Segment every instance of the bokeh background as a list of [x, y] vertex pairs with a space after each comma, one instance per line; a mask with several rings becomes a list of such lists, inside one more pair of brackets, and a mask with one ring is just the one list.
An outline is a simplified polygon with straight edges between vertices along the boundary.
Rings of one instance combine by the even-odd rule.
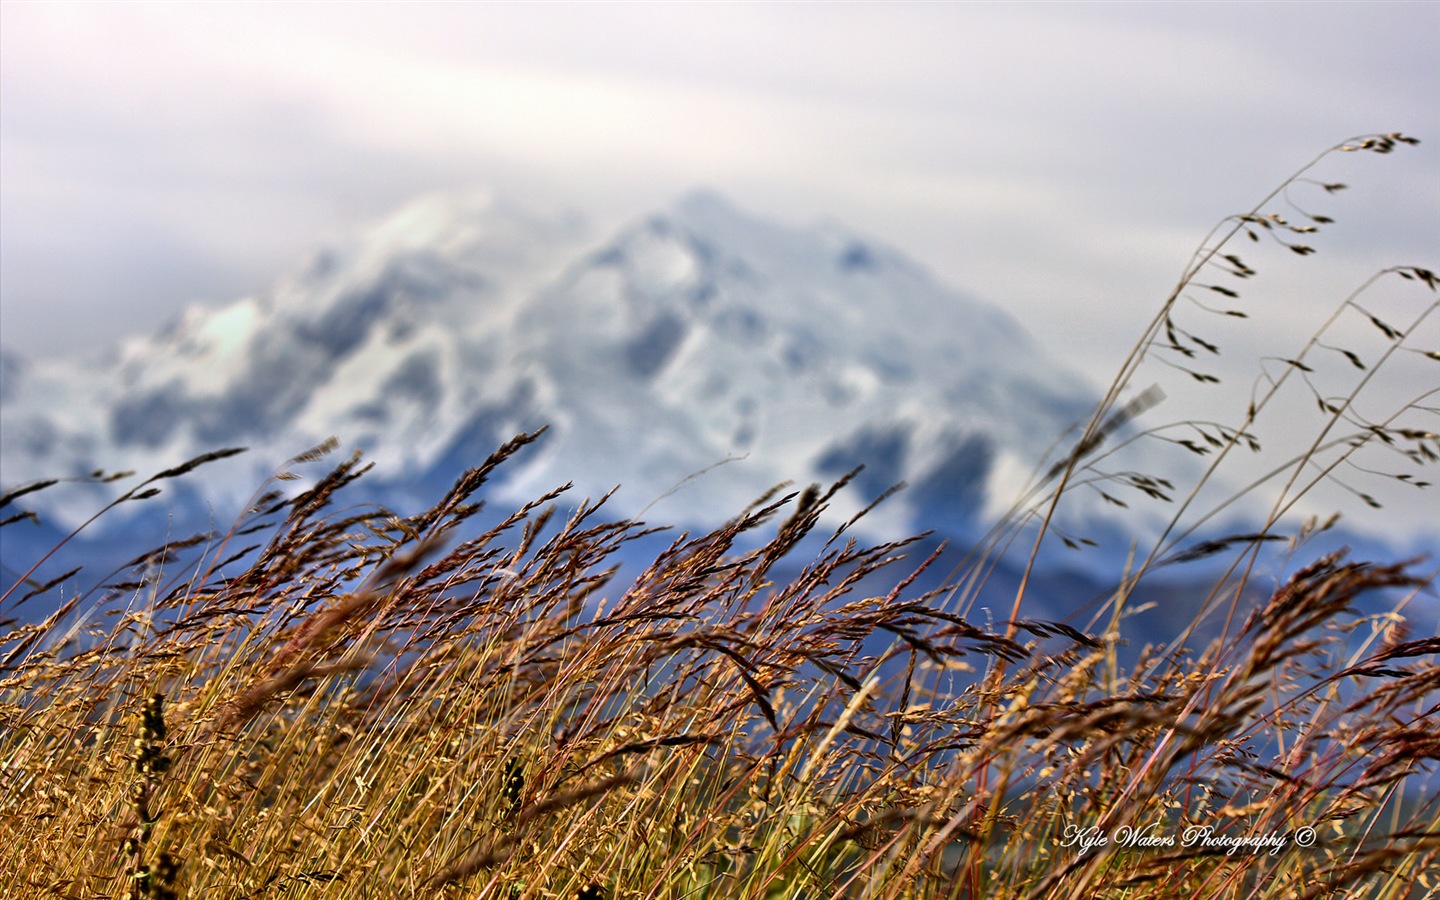
[[[380, 218], [419, 194], [487, 185], [523, 203], [574, 206], [605, 230], [704, 185], [759, 214], [798, 223], [833, 217], [915, 257], [952, 285], [1011, 311], [1061, 361], [1103, 385], [1212, 224], [1249, 206], [1323, 149], [1357, 133], [1400, 130], [1428, 141], [1387, 158], [1333, 158], [1314, 174], [1355, 185], [1347, 194], [1300, 193], [1296, 200], [1339, 221], [1312, 242], [1321, 252], [1301, 261], [1277, 248], [1256, 248], [1261, 275], [1245, 328], [1228, 333], [1226, 351], [1294, 346], [1373, 270], [1398, 263], [1432, 265], [1440, 239], [1440, 40], [1440, 3], [895, 4], [576, 4], [6, 3], [0, 17], [0, 343], [31, 358], [96, 353], [124, 334], [155, 332], [187, 303], [225, 303], [262, 289], [327, 237]], [[1404, 374], [1390, 396], [1412, 398], [1438, 383], [1423, 367]], [[1424, 505], [1407, 500], [1410, 523], [1425, 518]]]

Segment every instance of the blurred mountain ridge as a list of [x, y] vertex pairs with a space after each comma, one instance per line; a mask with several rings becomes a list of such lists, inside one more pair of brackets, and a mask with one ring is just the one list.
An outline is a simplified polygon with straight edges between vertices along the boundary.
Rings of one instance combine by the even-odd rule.
[[[871, 528], [892, 534], [925, 527], [960, 534], [1011, 497], [1058, 436], [1086, 419], [1097, 393], [1037, 346], [1008, 314], [942, 284], [903, 254], [836, 223], [793, 228], [743, 212], [714, 191], [700, 189], [610, 235], [598, 235], [573, 211], [529, 209], [487, 191], [422, 197], [380, 223], [323, 247], [266, 292], [219, 307], [192, 306], [157, 335], [127, 338], [98, 360], [28, 360], [8, 348], [0, 359], [0, 455], [5, 484], [113, 469], [156, 471], [219, 446], [249, 445], [245, 460], [204, 479], [187, 502], [203, 501], [211, 517], [240, 509], [259, 483], [289, 456], [334, 434], [378, 463], [373, 478], [388, 498], [426, 502], [513, 433], [547, 426], [545, 439], [497, 477], [496, 492], [519, 501], [568, 480], [590, 497], [620, 485], [612, 504], [633, 515], [667, 494], [655, 518], [682, 525], [714, 525], [778, 481], [830, 481], [862, 462], [866, 470], [836, 503], [847, 516], [900, 480], [911, 486], [870, 517]], [[72, 525], [84, 516], [70, 508], [47, 508], [44, 493], [33, 498], [44, 515]]]

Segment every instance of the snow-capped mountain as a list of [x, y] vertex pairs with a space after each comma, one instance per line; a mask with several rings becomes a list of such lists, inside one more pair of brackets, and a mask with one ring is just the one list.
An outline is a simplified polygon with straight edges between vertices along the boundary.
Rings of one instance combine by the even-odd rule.
[[[1006, 314], [944, 286], [904, 256], [836, 224], [797, 229], [757, 219], [711, 193], [695, 193], [611, 236], [596, 238], [575, 214], [529, 212], [487, 194], [424, 198], [372, 229], [333, 244], [264, 294], [218, 308], [192, 307], [161, 335], [126, 340], [108, 357], [91, 362], [26, 360], [7, 350], [0, 364], [0, 456], [5, 484], [101, 469], [153, 471], [221, 446], [248, 445], [247, 461], [200, 480], [201, 500], [220, 517], [233, 513], [283, 460], [332, 434], [378, 463], [372, 482], [419, 504], [433, 501], [458, 474], [519, 431], [549, 425], [547, 436], [499, 477], [500, 494], [522, 500], [569, 480], [590, 497], [619, 485], [615, 508], [633, 514], [669, 494], [652, 518], [674, 524], [715, 524], [779, 481], [829, 481], [861, 462], [867, 467], [842, 504], [856, 510], [898, 480], [911, 486], [869, 520], [873, 529], [962, 531], [991, 504], [1004, 505], [1056, 437], [1089, 414], [1095, 394], [1056, 363]], [[54, 521], [81, 513], [48, 508], [41, 492], [34, 501]]]

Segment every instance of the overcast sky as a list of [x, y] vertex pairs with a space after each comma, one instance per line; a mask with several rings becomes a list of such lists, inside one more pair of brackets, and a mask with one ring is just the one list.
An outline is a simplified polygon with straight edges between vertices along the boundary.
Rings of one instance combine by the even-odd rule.
[[800, 223], [829, 214], [910, 252], [957, 286], [1015, 310], [1041, 337], [1133, 333], [1140, 314], [1162, 295], [1196, 242], [1219, 216], [1244, 208], [1318, 150], [1355, 133], [1400, 129], [1432, 140], [1414, 152], [1330, 167], [1357, 191], [1326, 208], [1340, 221], [1334, 253], [1398, 263], [1440, 245], [1439, 5], [1433, 3], [1069, 4], [32, 4], [7, 1], [0, 8], [0, 190], [4, 343], [38, 353], [61, 352], [160, 324], [188, 300], [228, 300], [262, 287], [329, 233], [382, 216], [417, 193], [486, 183], [523, 199], [566, 200], [603, 222], [638, 215], [698, 184], [717, 188], [751, 210]]
[[831, 217], [909, 253], [956, 287], [1013, 311], [1055, 353], [1102, 384], [1209, 228], [1225, 214], [1242, 211], [1322, 149], [1356, 133], [1401, 130], [1427, 142], [1391, 156], [1349, 155], [1327, 162], [1316, 175], [1353, 185], [1337, 196], [1297, 195], [1339, 223], [1315, 240], [1316, 258], [1262, 253], [1256, 298], [1272, 315], [1237, 340], [1260, 342], [1305, 331], [1375, 269], [1400, 262], [1436, 266], [1440, 235], [1440, 3], [1420, 3], [841, 4], [673, 3], [222, 4], [4, 3], [0, 23], [0, 342], [29, 355], [71, 354], [162, 325], [186, 302], [231, 300], [262, 289], [327, 236], [380, 217], [420, 193], [489, 184], [520, 201], [569, 203], [606, 226], [643, 214], [695, 186], [714, 187], [750, 211], [798, 224]]

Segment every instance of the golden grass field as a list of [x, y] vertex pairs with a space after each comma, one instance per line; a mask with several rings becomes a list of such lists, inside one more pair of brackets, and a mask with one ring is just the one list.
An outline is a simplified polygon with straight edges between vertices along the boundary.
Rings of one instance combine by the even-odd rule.
[[[1023, 585], [1007, 618], [983, 624], [972, 615], [989, 558], [1011, 540], [1045, 540], [1052, 509], [1129, 415], [1118, 401], [1139, 360], [1175, 342], [1175, 303], [1208, 265], [1246, 271], [1228, 242], [1248, 231], [1304, 234], [1260, 205], [1210, 241], [1141, 340], [1083, 435], [943, 588], [921, 590], [930, 560], [905, 541], [868, 546], [820, 523], [837, 486], [767, 495], [709, 534], [677, 536], [643, 571], [615, 576], [616, 560], [647, 527], [608, 515], [604, 500], [562, 513], [557, 490], [486, 526], [477, 515], [484, 481], [534, 434], [516, 437], [420, 515], [349, 504], [346, 492], [365, 466], [354, 456], [293, 497], [285, 473], [227, 534], [149, 554], [108, 584], [109, 613], [75, 623], [76, 597], [39, 625], [10, 625], [0, 637], [0, 894], [7, 898], [1175, 898], [1425, 897], [1440, 890], [1440, 728], [1436, 728], [1440, 637], [1410, 631], [1403, 606], [1433, 583], [1434, 564], [1306, 556], [1305, 535], [1285, 535], [1278, 520], [1194, 554], [1232, 560], [1204, 606], [1211, 636], [1121, 657], [1131, 594], [1156, 558], [1119, 573], [1099, 629], [1027, 618]], [[1304, 561], [1269, 589], [1248, 574], [1265, 536], [1286, 538]], [[1412, 347], [1435, 308], [1433, 274], [1411, 266], [1391, 271], [1430, 297], [1410, 325], [1384, 323], [1395, 349]], [[1440, 446], [1434, 433], [1382, 424], [1357, 430], [1431, 465]], [[1242, 451], [1264, 395], [1202, 455], [1214, 461]], [[111, 505], [127, 504], [229, 452], [219, 451], [142, 481]], [[1335, 149], [1388, 152], [1412, 138], [1364, 137]], [[1383, 590], [1397, 611], [1357, 616], [1356, 602]], [[6, 495], [7, 528], [25, 524], [13, 509], [39, 484]], [[54, 588], [22, 581], [0, 608]], [[291, 461], [313, 464], [328, 446]]]

